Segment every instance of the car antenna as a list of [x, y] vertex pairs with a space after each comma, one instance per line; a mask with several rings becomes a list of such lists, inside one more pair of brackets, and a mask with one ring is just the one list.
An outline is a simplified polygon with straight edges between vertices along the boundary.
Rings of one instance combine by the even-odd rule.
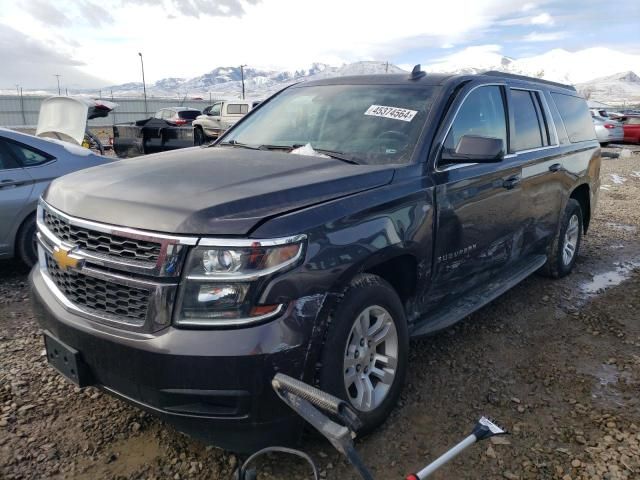
[[427, 73], [421, 70], [421, 66], [420, 64], [416, 64], [413, 69], [410, 76], [410, 80], [417, 80], [425, 76], [426, 74]]

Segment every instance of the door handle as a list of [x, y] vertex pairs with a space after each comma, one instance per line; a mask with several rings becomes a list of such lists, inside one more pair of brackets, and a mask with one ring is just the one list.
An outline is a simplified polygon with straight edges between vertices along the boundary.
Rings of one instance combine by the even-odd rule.
[[557, 172], [562, 170], [563, 168], [561, 163], [556, 163], [549, 166], [549, 171], [553, 172]]
[[2, 179], [4, 180], [0, 180], [0, 189], [8, 188], [12, 188], [18, 186], [20, 182], [17, 182], [12, 179]]
[[509, 190], [514, 188], [519, 184], [521, 180], [519, 176], [515, 176], [511, 177], [508, 177], [510, 178], [504, 180], [502, 184], [503, 188], [507, 189]]

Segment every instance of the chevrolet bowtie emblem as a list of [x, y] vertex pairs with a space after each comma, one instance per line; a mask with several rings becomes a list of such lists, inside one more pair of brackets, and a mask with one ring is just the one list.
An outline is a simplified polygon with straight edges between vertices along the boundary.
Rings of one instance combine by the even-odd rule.
[[71, 268], [78, 268], [83, 262], [83, 260], [72, 256], [71, 253], [72, 249], [65, 250], [58, 247], [54, 247], [53, 256], [54, 259], [62, 271], [66, 271]]

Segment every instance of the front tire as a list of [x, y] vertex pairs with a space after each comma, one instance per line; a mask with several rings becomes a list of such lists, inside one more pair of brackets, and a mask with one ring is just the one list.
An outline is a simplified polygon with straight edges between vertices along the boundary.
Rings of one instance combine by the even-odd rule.
[[398, 401], [406, 375], [409, 343], [407, 326], [402, 302], [393, 288], [382, 278], [369, 274], [361, 274], [354, 279], [337, 308], [333, 313], [322, 356], [322, 365], [320, 373], [320, 388], [349, 402], [357, 412], [364, 426], [357, 432], [363, 434], [371, 431], [384, 422]]
[[37, 250], [36, 227], [36, 220], [35, 215], [33, 215], [26, 220], [25, 220], [19, 231], [17, 238], [16, 247], [18, 256], [28, 267], [32, 267], [37, 261], [38, 257]]
[[200, 146], [204, 145], [207, 141], [206, 137], [202, 128], [198, 127], [195, 127], [194, 132], [194, 143], [196, 146]]
[[581, 243], [583, 230], [583, 215], [582, 210], [578, 201], [574, 199], [570, 198], [567, 203], [564, 213], [561, 220], [560, 228], [549, 251], [547, 261], [543, 268], [543, 273], [553, 278], [561, 278], [571, 273], [576, 261]]

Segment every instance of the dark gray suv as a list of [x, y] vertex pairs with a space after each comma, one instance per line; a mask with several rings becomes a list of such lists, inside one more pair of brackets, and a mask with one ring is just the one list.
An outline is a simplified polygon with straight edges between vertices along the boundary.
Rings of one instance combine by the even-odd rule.
[[409, 338], [428, 334], [452, 325], [537, 271], [559, 278], [571, 272], [598, 198], [600, 154], [587, 106], [572, 87], [494, 72], [476, 76], [426, 75], [417, 68], [412, 74], [334, 78], [294, 85], [280, 92], [249, 113], [213, 145], [150, 156], [68, 176], [54, 182], [43, 196], [38, 216], [40, 266], [32, 271], [33, 290], [50, 362], [79, 385], [93, 385], [164, 418], [182, 430], [229, 449], [245, 451], [297, 439], [301, 420], [276, 397], [269, 383], [277, 371], [311, 383], [351, 403], [369, 431], [382, 423], [397, 402], [409, 363]]

